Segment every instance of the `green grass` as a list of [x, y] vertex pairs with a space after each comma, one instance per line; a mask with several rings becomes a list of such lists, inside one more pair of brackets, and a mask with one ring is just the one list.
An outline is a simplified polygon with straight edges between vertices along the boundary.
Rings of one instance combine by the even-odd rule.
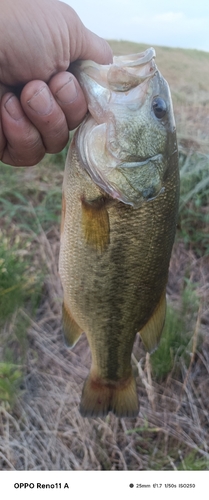
[[205, 470], [209, 470], [209, 461], [203, 457], [199, 457], [197, 453], [193, 450], [192, 452], [188, 454], [183, 458], [182, 457], [181, 462], [177, 467], [178, 471], [185, 470], [190, 471]]
[[166, 453], [163, 447], [159, 447], [159, 439], [162, 434], [162, 429], [159, 427], [150, 427], [146, 419], [144, 425], [128, 431], [127, 434], [136, 436], [136, 450], [141, 458], [145, 457], [148, 458], [148, 463], [147, 470], [177, 470], [181, 471], [186, 470], [209, 470], [209, 462], [207, 458], [203, 457], [195, 450], [188, 452], [185, 445], [179, 443], [179, 446], [176, 446], [176, 443], [172, 437], [168, 435], [166, 442]]
[[33, 232], [37, 234], [42, 230], [47, 231], [54, 225], [58, 225], [60, 221], [62, 189], [62, 175], [64, 168], [65, 159], [67, 154], [68, 144], [61, 153], [54, 155], [46, 155], [42, 163], [34, 167], [25, 168], [21, 167], [16, 168], [4, 164], [0, 162], [0, 216], [9, 230], [10, 224], [15, 224], [20, 232], [24, 231], [33, 236]]
[[0, 365], [0, 401], [4, 401], [10, 404], [10, 405], [14, 402], [17, 391], [18, 391], [23, 378], [22, 367], [18, 365], [7, 362], [1, 362]]
[[22, 308], [26, 309], [33, 317], [39, 303], [43, 281], [43, 274], [41, 270], [34, 270], [32, 261], [32, 257], [29, 251], [30, 245], [29, 241], [23, 245], [17, 236], [10, 239], [1, 231], [0, 248], [0, 328], [1, 332], [0, 349], [1, 353], [0, 372], [0, 401], [6, 401], [11, 404], [14, 402], [15, 396], [23, 378], [24, 365], [27, 349], [27, 329], [30, 323], [21, 315]]
[[14, 239], [15, 240], [9, 239], [1, 230], [0, 237], [0, 326], [2, 326], [7, 318], [11, 316], [15, 311], [26, 303], [36, 304], [38, 292], [42, 278], [42, 274], [40, 268], [38, 271], [33, 268], [32, 261], [32, 256], [30, 253], [30, 248], [32, 250], [32, 246], [30, 241], [22, 242], [17, 234]]
[[151, 363], [153, 376], [158, 382], [162, 382], [173, 369], [179, 374], [179, 361], [182, 356], [188, 366], [191, 358], [192, 346], [193, 325], [196, 317], [199, 305], [199, 301], [193, 288], [185, 278], [185, 288], [182, 296], [180, 309], [175, 309], [169, 305], [167, 306], [166, 318], [161, 340], [158, 348], [151, 356]]
[[[34, 318], [43, 293], [43, 287], [46, 271], [39, 255], [39, 244], [37, 236], [41, 231], [48, 230], [59, 222], [61, 207], [61, 191], [62, 175], [59, 165], [50, 165], [50, 157], [47, 157], [44, 165], [31, 169], [15, 168], [3, 165], [0, 166], [0, 215], [2, 228], [0, 232], [0, 329], [1, 333], [0, 344], [0, 400], [13, 404], [23, 377], [28, 344], [27, 339], [27, 331], [30, 321], [26, 317]], [[54, 175], [54, 182], [51, 181]]]
[[181, 190], [179, 214], [179, 222], [180, 230], [178, 234], [184, 241], [188, 247], [193, 249], [198, 257], [209, 254], [209, 233], [208, 229], [209, 225], [209, 156], [195, 152], [189, 154], [180, 154], [180, 168]]

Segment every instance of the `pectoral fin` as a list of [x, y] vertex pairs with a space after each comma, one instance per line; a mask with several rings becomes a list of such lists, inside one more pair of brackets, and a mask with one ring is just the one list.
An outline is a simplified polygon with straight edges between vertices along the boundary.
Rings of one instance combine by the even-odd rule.
[[157, 347], [160, 339], [164, 324], [166, 311], [166, 292], [164, 292], [157, 307], [156, 308], [153, 314], [149, 320], [139, 333], [142, 339], [143, 343], [145, 347], [149, 352], [153, 352]]
[[97, 251], [102, 252], [106, 249], [109, 243], [109, 234], [110, 230], [109, 225], [109, 217], [104, 200], [102, 198], [100, 199], [89, 202], [83, 199], [82, 202], [82, 226], [86, 242]]
[[72, 317], [71, 313], [70, 312], [64, 301], [62, 311], [63, 316], [62, 317], [62, 322], [64, 337], [66, 343], [68, 347], [72, 348], [76, 343], [83, 332], [81, 328], [80, 328]]

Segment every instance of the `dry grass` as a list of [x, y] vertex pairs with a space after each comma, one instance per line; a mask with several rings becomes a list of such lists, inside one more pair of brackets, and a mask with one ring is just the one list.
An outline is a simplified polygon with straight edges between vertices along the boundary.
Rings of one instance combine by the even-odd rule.
[[[140, 406], [138, 419], [119, 419], [110, 413], [105, 419], [83, 419], [78, 410], [82, 387], [90, 366], [90, 352], [84, 335], [72, 351], [67, 350], [63, 341], [61, 329], [61, 314], [62, 292], [57, 269], [59, 246], [59, 223], [46, 218], [42, 210], [43, 200], [47, 197], [50, 208], [54, 198], [50, 199], [49, 186], [53, 187], [56, 197], [61, 187], [62, 173], [47, 163], [39, 170], [34, 168], [21, 173], [21, 183], [33, 204], [28, 203], [26, 212], [21, 216], [21, 210], [11, 216], [12, 223], [5, 212], [2, 218], [2, 226], [8, 231], [19, 233], [22, 241], [27, 240], [27, 231], [33, 228], [30, 237], [31, 267], [33, 274], [44, 268], [44, 283], [38, 309], [34, 317], [28, 311], [27, 304], [19, 309], [19, 318], [27, 327], [27, 348], [19, 366], [23, 373], [23, 378], [14, 403], [10, 401], [2, 401], [0, 405], [0, 470], [186, 470], [209, 470], [209, 255], [198, 256], [193, 247], [185, 244], [182, 239], [176, 241], [172, 256], [167, 290], [168, 301], [176, 311], [180, 310], [186, 277], [195, 290], [198, 298], [198, 308], [191, 308], [188, 318], [190, 340], [187, 347], [187, 357], [175, 353], [173, 368], [161, 382], [153, 376], [151, 357], [144, 351], [139, 338], [136, 339], [133, 355], [133, 363], [138, 374], [137, 383]], [[203, 61], [199, 70], [204, 88], [200, 88], [197, 74], [191, 68], [197, 55], [197, 68], [200, 63], [199, 53], [157, 47], [157, 64], [173, 87], [176, 115], [180, 130], [180, 140], [182, 147], [188, 147], [187, 136], [197, 146], [196, 120], [201, 122], [201, 112], [209, 117], [208, 106], [209, 86], [208, 67]], [[16, 312], [1, 329], [0, 356], [2, 360], [5, 346], [15, 323]], [[135, 52], [144, 48], [128, 43], [114, 42], [115, 52]], [[203, 151], [207, 144], [204, 126], [200, 131]], [[14, 338], [11, 345], [18, 360], [19, 344]], [[14, 199], [5, 190], [4, 195], [17, 204], [16, 195], [17, 189], [14, 184]], [[181, 123], [187, 125], [182, 130], [185, 138], [181, 137]], [[201, 101], [203, 93], [206, 97], [206, 105]], [[189, 94], [185, 85], [192, 89], [193, 94]], [[186, 65], [191, 58], [192, 62], [189, 70]], [[188, 122], [188, 113], [191, 113], [192, 120]]]

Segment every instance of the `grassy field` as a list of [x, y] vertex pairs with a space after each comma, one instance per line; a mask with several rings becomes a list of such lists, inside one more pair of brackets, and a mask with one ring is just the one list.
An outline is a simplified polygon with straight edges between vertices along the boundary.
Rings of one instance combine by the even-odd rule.
[[[165, 327], [159, 349], [151, 356], [146, 353], [138, 337], [134, 345], [133, 362], [138, 374], [137, 381], [140, 409], [137, 419], [119, 419], [111, 414], [102, 419], [82, 419], [78, 410], [82, 387], [90, 365], [90, 353], [84, 335], [72, 351], [66, 350], [61, 333], [61, 314], [62, 292], [57, 269], [59, 249], [59, 230], [61, 207], [61, 188], [66, 150], [59, 155], [48, 156], [37, 166], [26, 169], [0, 165], [0, 423], [0, 470], [209, 470], [209, 214], [209, 53], [196, 51], [156, 47], [158, 67], [169, 82], [172, 93], [178, 133], [181, 185], [181, 194], [178, 227], [171, 260], [167, 290], [168, 307]], [[115, 55], [142, 51], [146, 46], [127, 42], [111, 41]]]

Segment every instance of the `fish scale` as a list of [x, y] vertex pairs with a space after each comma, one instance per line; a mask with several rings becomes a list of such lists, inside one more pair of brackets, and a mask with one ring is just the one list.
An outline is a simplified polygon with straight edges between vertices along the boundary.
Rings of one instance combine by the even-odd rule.
[[[165, 316], [165, 295], [170, 257], [175, 234], [178, 207], [179, 187], [178, 158], [176, 147], [176, 137], [174, 127], [159, 125], [161, 133], [158, 141], [156, 134], [158, 121], [154, 120], [154, 124], [152, 129], [152, 114], [146, 122], [146, 141], [151, 143], [150, 151], [156, 153], [159, 142], [163, 163], [160, 173], [161, 185], [153, 199], [134, 203], [138, 187], [132, 203], [122, 202], [123, 194], [120, 187], [132, 196], [132, 191], [124, 181], [120, 182], [121, 171], [114, 176], [114, 169], [111, 170], [111, 181], [117, 197], [113, 198], [106, 187], [104, 178], [104, 190], [92, 180], [91, 173], [86, 167], [81, 139], [85, 129], [85, 124], [75, 134], [71, 145], [66, 163], [63, 185], [63, 208], [59, 270], [64, 290], [63, 325], [66, 342], [71, 348], [77, 341], [81, 333], [85, 332], [89, 343], [92, 359], [90, 374], [84, 385], [80, 409], [83, 416], [102, 416], [112, 411], [118, 416], [136, 417], [138, 410], [138, 401], [136, 386], [131, 367], [131, 353], [136, 335], [138, 331], [146, 348], [151, 351], [156, 348], [160, 338]], [[162, 94], [169, 104], [170, 97], [164, 82]], [[148, 87], [148, 98], [152, 102], [153, 89]], [[146, 181], [146, 163], [143, 175], [147, 184], [152, 183], [152, 179]], [[146, 159], [150, 152], [146, 146]], [[141, 156], [139, 162], [139, 176], [141, 165]], [[165, 140], [164, 153], [161, 147]], [[139, 192], [139, 200], [144, 195]], [[101, 121], [101, 109], [99, 115]]]

